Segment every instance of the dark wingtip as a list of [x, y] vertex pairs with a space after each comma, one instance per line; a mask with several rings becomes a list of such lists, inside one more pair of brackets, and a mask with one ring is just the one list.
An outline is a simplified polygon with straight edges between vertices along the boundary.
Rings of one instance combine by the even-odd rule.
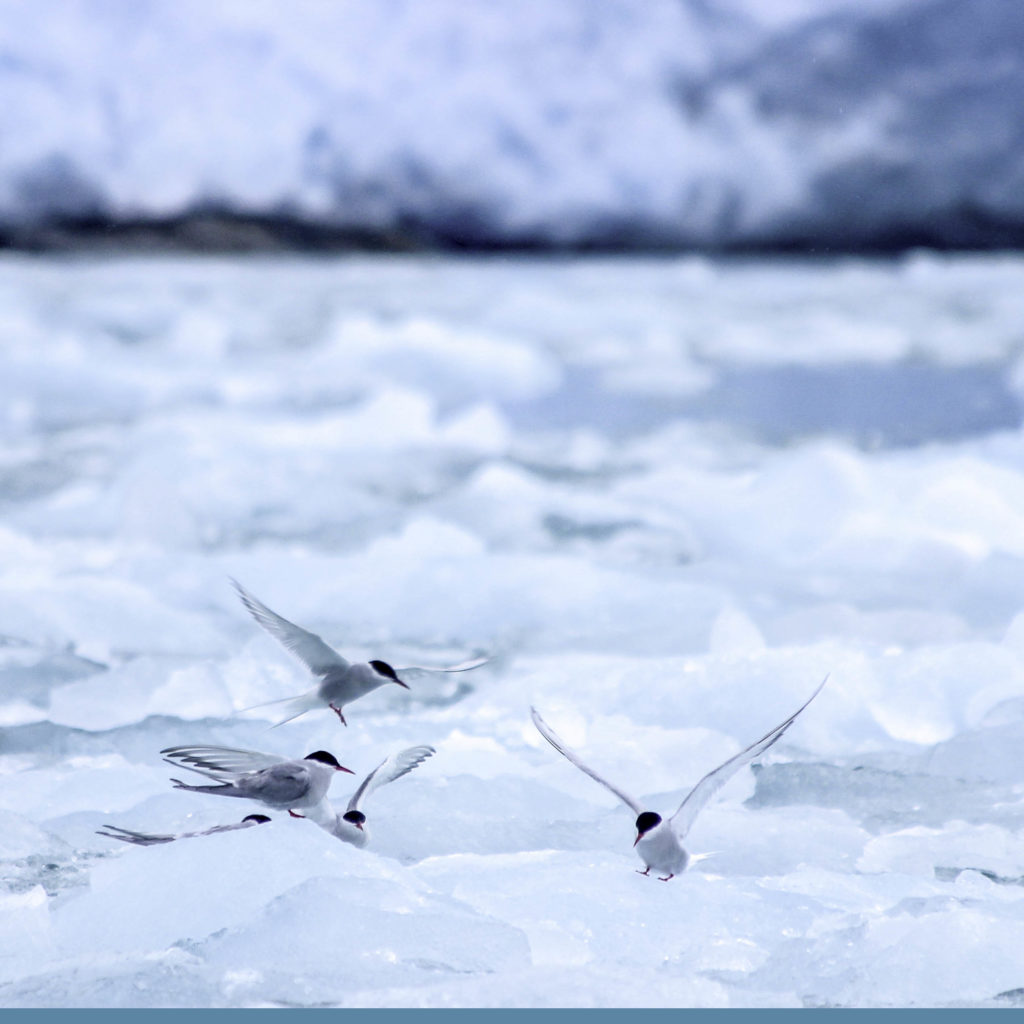
[[270, 822], [272, 820], [269, 816], [261, 814], [251, 814], [242, 819], [243, 822], [253, 822], [259, 824]]

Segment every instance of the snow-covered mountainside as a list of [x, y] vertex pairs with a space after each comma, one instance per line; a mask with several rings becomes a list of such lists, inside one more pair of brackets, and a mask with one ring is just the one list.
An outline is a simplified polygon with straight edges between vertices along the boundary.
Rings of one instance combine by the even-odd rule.
[[1014, 0], [923, 0], [770, 4], [684, 0], [526, 0], [509, 5], [465, 0], [273, 3], [121, 0], [55, 0], [44, 5], [2, 0], [0, 4], [0, 236], [10, 241], [45, 239], [54, 222], [88, 228], [213, 216], [266, 225], [285, 223], [395, 244], [805, 246], [1021, 243], [1024, 239], [1024, 8]]

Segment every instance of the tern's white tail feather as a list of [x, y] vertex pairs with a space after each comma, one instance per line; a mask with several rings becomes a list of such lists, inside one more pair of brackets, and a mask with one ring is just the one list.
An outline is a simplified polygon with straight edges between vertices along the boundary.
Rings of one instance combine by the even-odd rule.
[[289, 714], [271, 727], [275, 728], [299, 717], [309, 711], [325, 705], [320, 697], [317, 689], [313, 689], [300, 695], [262, 703], [241, 709], [239, 713], [277, 705], [284, 705]]

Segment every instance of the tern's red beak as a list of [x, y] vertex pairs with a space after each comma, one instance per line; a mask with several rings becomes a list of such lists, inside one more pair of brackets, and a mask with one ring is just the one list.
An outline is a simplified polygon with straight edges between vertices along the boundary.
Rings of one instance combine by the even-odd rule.
[[633, 846], [635, 847], [643, 836], [643, 833], [638, 833], [636, 840], [634, 842]]
[[351, 774], [355, 774], [353, 770], [346, 768], [348, 767], [340, 766], [335, 767], [337, 771], [345, 772]]
[[393, 681], [404, 688], [409, 689], [408, 685], [400, 679], [395, 678]]

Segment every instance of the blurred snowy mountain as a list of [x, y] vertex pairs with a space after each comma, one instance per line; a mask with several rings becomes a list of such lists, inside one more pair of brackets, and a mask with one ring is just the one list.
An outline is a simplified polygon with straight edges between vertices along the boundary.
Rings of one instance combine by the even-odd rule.
[[272, 234], [282, 225], [393, 244], [801, 246], [1004, 245], [1024, 242], [1024, 8], [1015, 0], [874, 0], [757, 4], [752, 0], [524, 0], [513, 5], [460, 0], [272, 3], [127, 0], [53, 0], [45, 5], [0, 1], [0, 237], [9, 242], [52, 241], [68, 228], [235, 221]]

